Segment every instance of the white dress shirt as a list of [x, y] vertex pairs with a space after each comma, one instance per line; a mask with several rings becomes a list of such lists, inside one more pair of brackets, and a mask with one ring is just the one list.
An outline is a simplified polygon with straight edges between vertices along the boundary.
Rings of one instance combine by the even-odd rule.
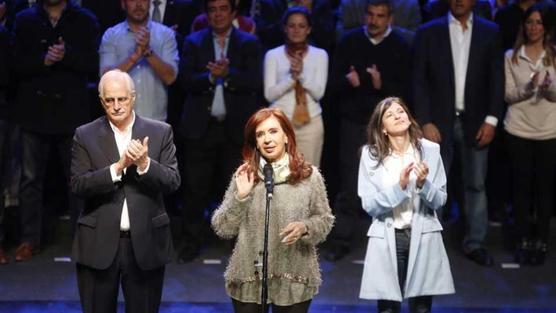
[[[473, 14], [472, 12], [466, 22], [465, 29], [461, 23], [449, 11], [448, 15], [450, 39], [454, 71], [455, 85], [455, 108], [456, 112], [465, 112], [465, 88], [466, 80], [473, 28]], [[496, 117], [492, 116], [487, 116], [485, 122], [490, 124], [496, 126], [498, 121]]]
[[[113, 131], [119, 154], [121, 156], [124, 154], [127, 148], [131, 141], [132, 135], [132, 130], [135, 120], [135, 113], [133, 113], [133, 117], [132, 122], [128, 125], [124, 131], [120, 131], [117, 127], [110, 122], [109, 124]], [[121, 217], [120, 224], [120, 230], [124, 231], [128, 231], [130, 228], [130, 223], [128, 211], [127, 201], [124, 197], [124, 200]], [[114, 183], [118, 182], [122, 180], [122, 174], [117, 175], [115, 168], [115, 164], [112, 164], [110, 167], [111, 178]], [[150, 164], [150, 159], [148, 159], [147, 166], [144, 171], [140, 171], [138, 167], [137, 172], [140, 176], [144, 174], [148, 171]], [[125, 174], [126, 169], [122, 170]]]

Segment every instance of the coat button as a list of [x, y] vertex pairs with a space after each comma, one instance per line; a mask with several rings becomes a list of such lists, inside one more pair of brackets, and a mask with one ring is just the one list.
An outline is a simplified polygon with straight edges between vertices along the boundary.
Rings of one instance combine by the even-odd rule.
[[391, 223], [387, 223], [387, 227], [391, 228], [390, 227], [393, 225]]

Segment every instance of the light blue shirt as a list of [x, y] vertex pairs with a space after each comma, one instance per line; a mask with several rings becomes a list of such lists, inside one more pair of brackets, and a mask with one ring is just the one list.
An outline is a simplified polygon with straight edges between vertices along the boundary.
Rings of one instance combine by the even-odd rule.
[[[219, 119], [224, 119], [226, 114], [226, 109], [225, 105], [223, 85], [225, 80], [221, 78], [217, 78], [215, 81], [215, 94], [213, 100], [211, 111], [211, 115]], [[222, 55], [226, 56], [229, 42], [230, 34], [232, 30], [231, 28], [226, 35], [224, 47], [221, 47], [218, 41], [218, 37], [213, 32], [213, 41], [215, 57], [215, 60], [221, 60]]]
[[[141, 116], [158, 120], [165, 121], [167, 117], [167, 104], [168, 100], [167, 87], [158, 76], [145, 58], [141, 58], [128, 72], [135, 84], [136, 93], [135, 112]], [[112, 68], [121, 63], [133, 53], [136, 46], [135, 37], [126, 20], [120, 23], [106, 30], [103, 36], [99, 51], [100, 59], [100, 69]], [[166, 63], [172, 66], [176, 75], [178, 72], [178, 65], [179, 59], [176, 41], [174, 31], [160, 23], [149, 21], [147, 26], [150, 30], [150, 47], [157, 56]]]

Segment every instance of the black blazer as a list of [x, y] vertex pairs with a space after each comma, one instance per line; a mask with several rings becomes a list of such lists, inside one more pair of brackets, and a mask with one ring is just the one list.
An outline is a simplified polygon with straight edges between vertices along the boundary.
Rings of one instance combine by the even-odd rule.
[[[435, 124], [439, 129], [443, 138], [443, 143], [447, 140], [451, 140], [455, 115], [455, 85], [454, 70], [447, 17], [441, 17], [421, 26], [417, 32], [414, 45], [413, 74], [413, 100], [416, 117], [422, 125], [429, 123]], [[475, 135], [488, 115], [501, 119], [503, 105], [504, 85], [503, 53], [497, 25], [474, 14], [472, 34], [464, 94], [465, 104], [464, 133], [468, 143], [475, 145]]]
[[[89, 96], [87, 86], [89, 76], [98, 73], [98, 59], [99, 27], [94, 14], [69, 2], [56, 27], [51, 26], [46, 11], [38, 4], [17, 14], [14, 29], [14, 71], [18, 80], [17, 101], [13, 108], [14, 120], [26, 130], [44, 134], [58, 134], [71, 136], [77, 126], [90, 121], [88, 100]], [[51, 66], [44, 66], [44, 57], [50, 45], [57, 42], [59, 37], [63, 38], [66, 47], [64, 59]]]
[[112, 264], [118, 249], [120, 220], [124, 198], [126, 199], [129, 213], [131, 237], [135, 258], [140, 268], [144, 270], [154, 269], [170, 262], [172, 253], [172, 244], [168, 217], [163, 202], [163, 194], [175, 191], [180, 184], [172, 130], [168, 124], [136, 116], [132, 131], [132, 138], [142, 140], [145, 136], [149, 137], [149, 156], [151, 160], [148, 171], [143, 175], [138, 175], [136, 166], [129, 166], [120, 183], [113, 183], [110, 172], [110, 165], [120, 160], [114, 134], [106, 117], [101, 117], [92, 122], [78, 128], [75, 133], [72, 149], [71, 180], [71, 190], [85, 200], [85, 208], [79, 219], [73, 247], [73, 257], [76, 262], [96, 269], [106, 269]]
[[[261, 50], [257, 38], [242, 31], [233, 28], [230, 37], [227, 52], [227, 57], [230, 61], [229, 68], [229, 74], [224, 83], [224, 93], [226, 112], [226, 118], [225, 122], [230, 138], [238, 144], [243, 144], [243, 131], [245, 123], [252, 113], [260, 107], [257, 96], [262, 87], [262, 71]], [[207, 63], [215, 60], [212, 29], [209, 28], [193, 33], [185, 39], [184, 45], [180, 60], [181, 84], [188, 94], [184, 105], [180, 129], [185, 138], [198, 139], [204, 136], [211, 116], [211, 110], [215, 87], [209, 80], [209, 72], [206, 67]]]
[[166, 2], [165, 12], [163, 20], [163, 24], [170, 27], [177, 25], [177, 31], [181, 36], [181, 42], [185, 36], [189, 34], [191, 27], [192, 23], [195, 18], [199, 13], [199, 9], [193, 1], [189, 0], [170, 0]]

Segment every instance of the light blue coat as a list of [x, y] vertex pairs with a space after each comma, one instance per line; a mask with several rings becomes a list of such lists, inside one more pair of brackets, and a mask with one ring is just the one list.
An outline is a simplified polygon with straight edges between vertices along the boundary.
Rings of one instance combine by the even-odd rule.
[[[436, 216], [435, 210], [442, 207], [446, 201], [446, 176], [440, 154], [440, 148], [438, 144], [422, 139], [422, 160], [429, 166], [429, 174], [422, 188], [418, 193], [420, 200], [420, 206], [414, 207], [411, 225], [411, 236], [404, 298], [428, 295], [450, 294], [455, 292], [449, 263], [441, 235], [442, 227]], [[398, 282], [395, 234], [392, 209], [405, 201], [410, 201], [410, 194], [402, 189], [398, 183], [391, 186], [383, 186], [384, 175], [389, 175], [383, 165], [376, 167], [377, 161], [370, 156], [369, 149], [366, 145], [362, 152], [359, 171], [358, 184], [358, 193], [362, 201], [362, 206], [366, 212], [374, 218], [367, 234], [369, 238], [365, 261], [360, 294], [360, 298], [402, 301], [402, 294]]]

